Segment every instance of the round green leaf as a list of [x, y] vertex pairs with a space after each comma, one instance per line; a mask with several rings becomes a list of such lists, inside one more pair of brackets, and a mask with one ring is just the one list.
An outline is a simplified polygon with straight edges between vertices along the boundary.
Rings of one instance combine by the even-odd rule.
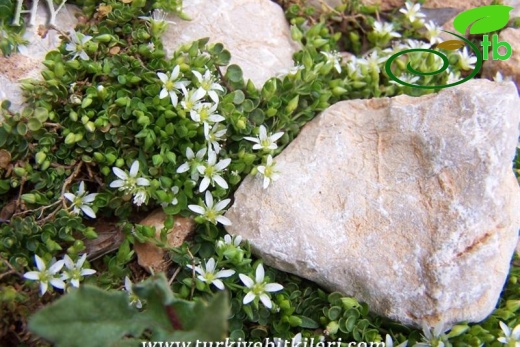
[[28, 125], [29, 130], [33, 131], [33, 132], [38, 130], [41, 129], [42, 125], [41, 121], [37, 118], [31, 118], [28, 122], [27, 127]]

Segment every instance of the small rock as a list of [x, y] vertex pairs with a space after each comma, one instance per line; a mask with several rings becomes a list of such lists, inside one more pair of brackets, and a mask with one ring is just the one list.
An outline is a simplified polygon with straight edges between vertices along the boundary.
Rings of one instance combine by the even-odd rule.
[[[24, 101], [21, 89], [18, 80], [28, 78], [41, 79], [41, 72], [44, 67], [42, 64], [46, 54], [60, 45], [61, 41], [59, 37], [60, 34], [54, 30], [49, 30], [44, 38], [40, 37], [38, 33], [40, 25], [46, 25], [48, 18], [47, 8], [41, 3], [37, 9], [36, 21], [34, 26], [27, 27], [25, 36], [29, 43], [26, 47], [24, 54], [19, 53], [15, 53], [7, 57], [0, 56], [0, 84], [2, 88], [0, 95], [0, 103], [3, 99], [7, 99], [11, 101], [11, 110], [18, 111], [22, 108]], [[73, 5], [65, 5], [56, 16], [56, 27], [62, 31], [67, 32], [75, 28], [77, 20], [74, 14], [80, 12], [79, 8]]]
[[182, 44], [194, 41], [208, 36], [211, 43], [221, 42], [232, 55], [231, 63], [239, 65], [243, 69], [244, 80], [250, 79], [257, 87], [261, 87], [266, 80], [276, 75], [279, 71], [293, 67], [292, 55], [299, 49], [297, 44], [292, 40], [290, 30], [283, 11], [280, 6], [269, 0], [214, 0], [210, 1], [195, 0], [184, 3], [184, 11], [192, 18], [191, 22], [175, 19], [176, 25], [170, 25], [163, 38], [164, 45], [167, 50], [172, 51]]
[[234, 204], [225, 215], [233, 222], [226, 230], [249, 240], [255, 253], [271, 266], [307, 278], [331, 290], [336, 290], [366, 302], [374, 312], [407, 324], [435, 326], [439, 322], [480, 321], [489, 315], [495, 306], [507, 275], [511, 258], [518, 239], [520, 190], [511, 168], [518, 137], [520, 101], [513, 83], [496, 83], [485, 80], [472, 80], [458, 86], [445, 89], [438, 93], [417, 98], [406, 96], [378, 99], [345, 101], [333, 105], [304, 127], [296, 139], [275, 159], [281, 178], [264, 190], [260, 178], [247, 177], [236, 192]]
[[[137, 255], [139, 265], [149, 272], [153, 272], [155, 273], [164, 271], [168, 268], [168, 264], [164, 257], [166, 253], [164, 249], [159, 247], [152, 243], [142, 243], [136, 242], [134, 245], [134, 249]], [[192, 218], [188, 218], [177, 216], [174, 219], [174, 228], [168, 231], [166, 243], [168, 247], [178, 247], [183, 243], [194, 229], [196, 224]], [[156, 233], [156, 238], [160, 240], [160, 235], [161, 231], [164, 227], [164, 222], [167, 217], [167, 215], [160, 209], [153, 212], [138, 224], [155, 227]]]
[[[504, 78], [511, 77], [516, 84], [518, 90], [520, 91], [520, 28], [508, 28], [499, 33], [499, 42], [506, 42], [510, 44], [512, 48], [512, 54], [510, 58], [506, 60], [493, 60], [492, 49], [489, 53], [489, 60], [485, 61], [483, 65], [483, 77], [493, 79], [498, 71], [501, 73]], [[504, 54], [505, 52], [503, 48], [499, 48], [499, 53]]]

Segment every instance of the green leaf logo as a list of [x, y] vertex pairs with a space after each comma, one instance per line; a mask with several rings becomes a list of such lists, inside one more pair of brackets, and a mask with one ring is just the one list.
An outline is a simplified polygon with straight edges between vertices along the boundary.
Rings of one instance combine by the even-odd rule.
[[468, 10], [461, 13], [455, 18], [453, 24], [456, 30], [464, 35], [469, 27], [469, 34], [484, 34], [501, 29], [506, 26], [509, 19], [509, 13], [513, 8], [513, 7], [502, 5], [489, 5]]

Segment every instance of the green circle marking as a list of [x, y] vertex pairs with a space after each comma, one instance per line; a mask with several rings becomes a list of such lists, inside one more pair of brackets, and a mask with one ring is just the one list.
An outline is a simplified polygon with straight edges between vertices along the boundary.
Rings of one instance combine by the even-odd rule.
[[429, 76], [444, 72], [449, 66], [448, 58], [441, 52], [430, 49], [419, 48], [406, 50], [402, 51], [391, 56], [385, 64], [385, 70], [390, 78], [400, 84], [414, 88], [431, 89], [440, 89], [455, 86], [463, 83], [473, 78], [481, 69], [483, 62], [483, 57], [477, 46], [465, 38], [452, 32], [442, 30], [459, 38], [472, 48], [477, 58], [477, 63], [472, 73], [465, 78], [459, 81], [450, 84], [437, 86], [427, 86], [415, 85], [401, 80], [392, 73], [391, 66], [393, 61], [403, 54], [414, 52], [425, 52], [432, 53], [440, 57], [443, 61], [442, 67], [435, 71], [431, 72], [421, 72], [412, 68], [409, 62], [407, 65], [407, 71], [414, 75]]

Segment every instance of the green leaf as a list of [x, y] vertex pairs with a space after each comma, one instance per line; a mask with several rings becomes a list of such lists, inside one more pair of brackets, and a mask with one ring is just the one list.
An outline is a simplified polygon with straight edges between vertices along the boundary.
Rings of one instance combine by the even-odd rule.
[[100, 347], [109, 346], [126, 335], [140, 336], [146, 327], [136, 316], [137, 310], [129, 306], [127, 293], [123, 292], [110, 293], [95, 287], [84, 285], [36, 313], [29, 321], [29, 329], [36, 334], [53, 343], [58, 347], [73, 347], [77, 346], [88, 347]]
[[40, 121], [42, 123], [47, 121], [49, 117], [49, 114], [47, 109], [42, 107], [36, 107], [34, 113], [34, 117]]
[[307, 329], [316, 329], [320, 326], [319, 325], [317, 322], [310, 318], [305, 316], [298, 316], [301, 320], [301, 321], [300, 327]]
[[453, 24], [456, 30], [465, 35], [468, 28], [470, 34], [483, 34], [502, 29], [502, 28], [506, 26], [509, 20], [509, 13], [513, 8], [513, 7], [501, 5], [490, 5], [488, 6], [483, 6], [475, 8], [462, 12], [454, 19]]
[[35, 118], [31, 118], [28, 122], [27, 127], [28, 125], [29, 130], [33, 131], [37, 131], [37, 130], [41, 129], [42, 125], [42, 124], [39, 119]]
[[240, 67], [237, 65], [233, 64], [229, 66], [226, 72], [226, 78], [230, 80], [231, 81], [236, 83], [241, 81], [243, 77], [242, 71]]

